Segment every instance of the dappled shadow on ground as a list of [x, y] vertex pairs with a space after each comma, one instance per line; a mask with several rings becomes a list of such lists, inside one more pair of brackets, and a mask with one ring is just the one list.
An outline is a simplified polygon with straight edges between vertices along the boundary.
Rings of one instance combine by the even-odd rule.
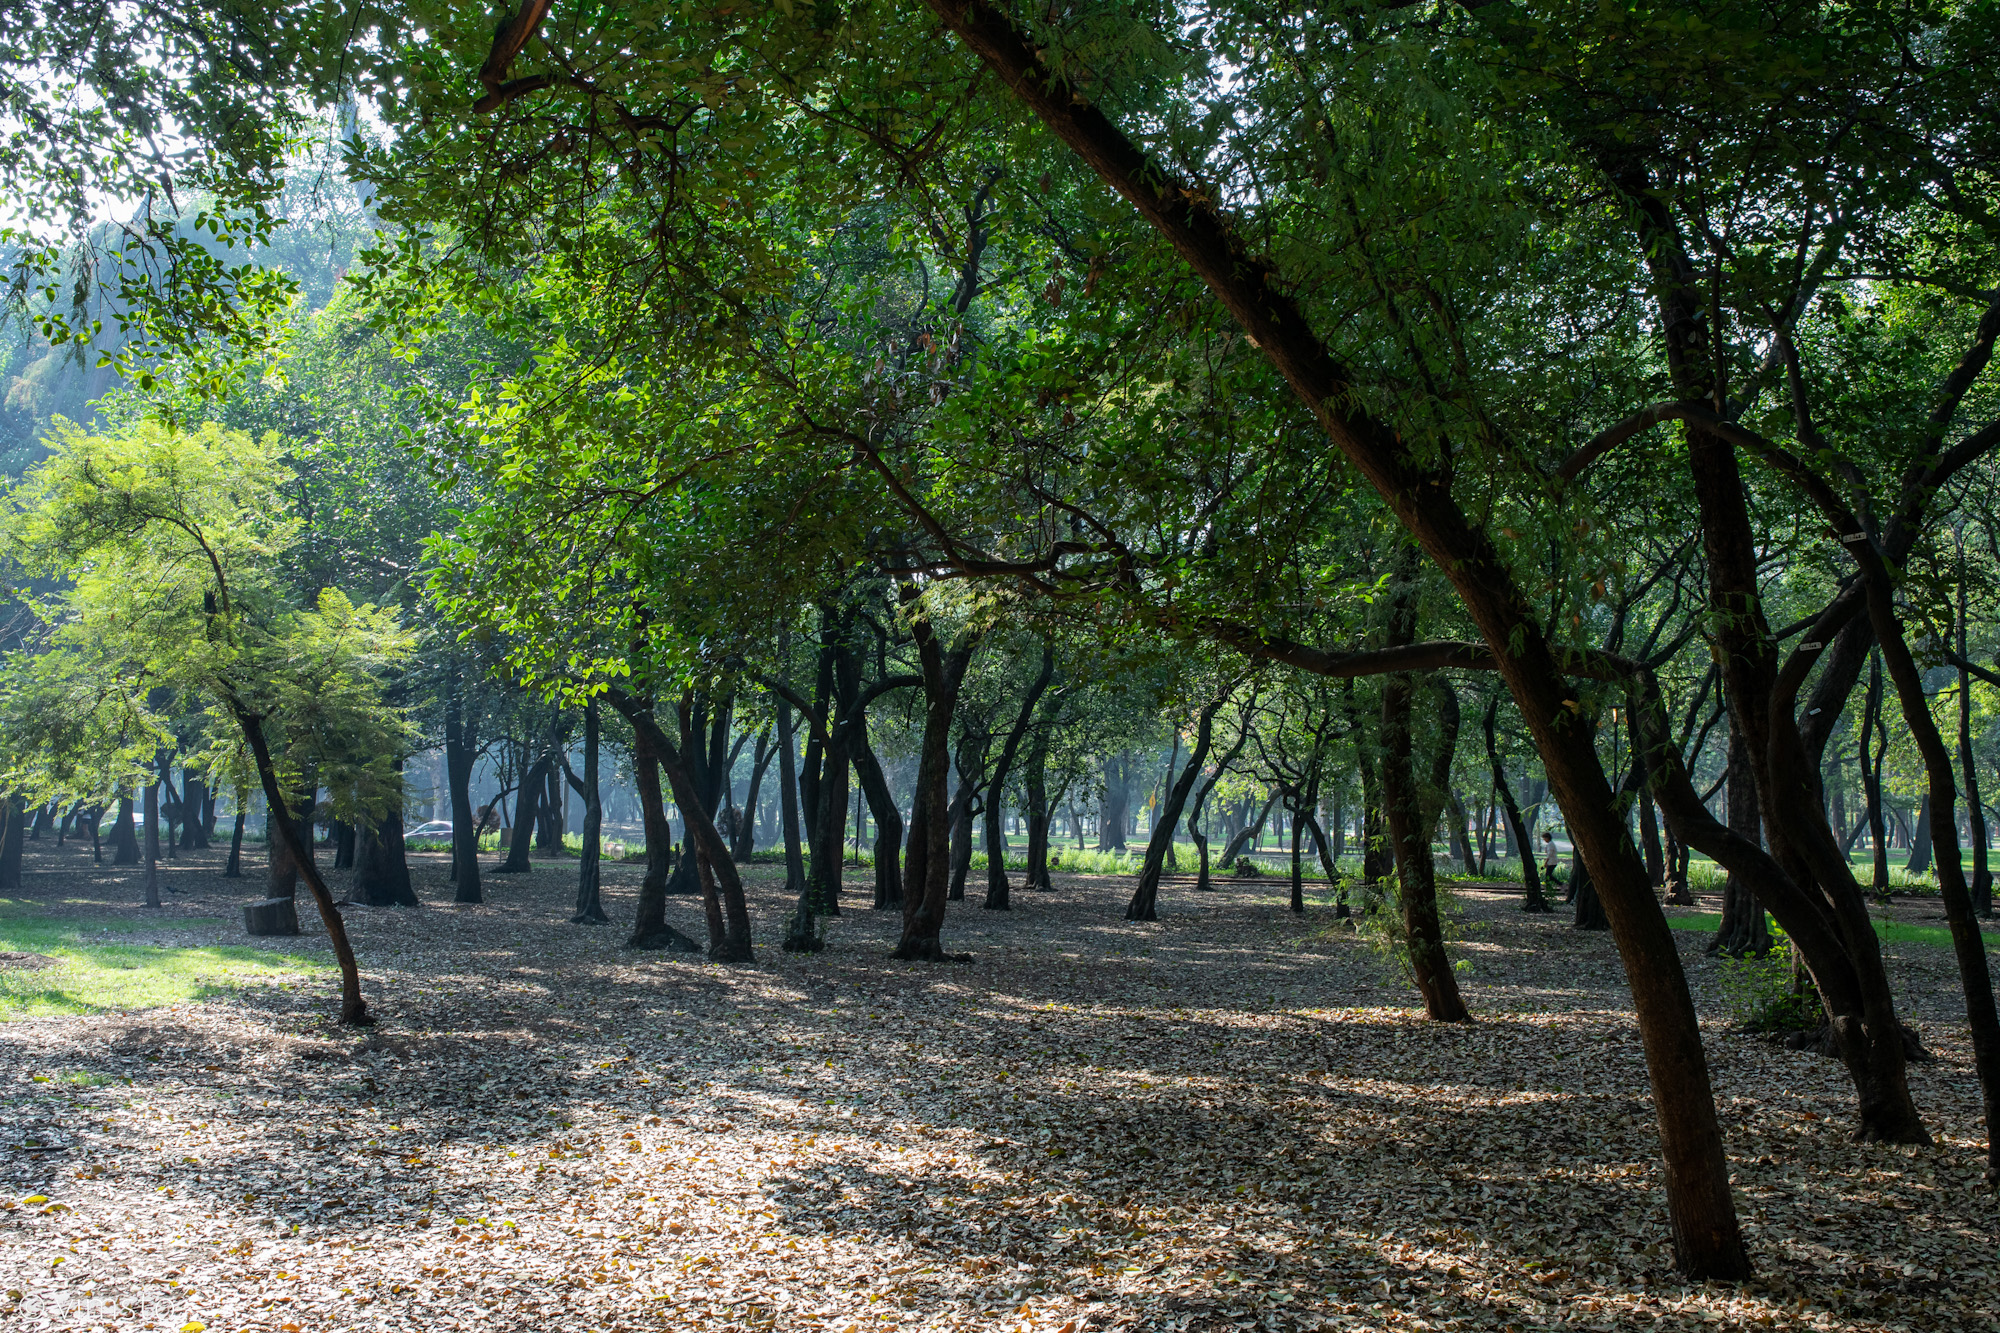
[[[1609, 940], [1521, 914], [1505, 892], [1461, 891], [1473, 1026], [1425, 1025], [1394, 969], [1323, 910], [1291, 918], [1276, 881], [1177, 893], [1161, 923], [1121, 922], [1129, 880], [1079, 877], [1002, 915], [955, 904], [949, 934], [971, 965], [892, 963], [893, 916], [850, 907], [816, 957], [772, 949], [784, 906], [765, 866], [750, 871], [764, 951], [749, 969], [621, 950], [622, 929], [569, 926], [570, 862], [490, 883], [490, 904], [455, 907], [434, 858], [418, 868], [424, 908], [349, 910], [381, 1025], [363, 1034], [330, 1027], [329, 987], [261, 987], [206, 1005], [0, 1028], [6, 1122], [39, 1129], [0, 1143], [6, 1277], [15, 1327], [320, 1328], [1048, 1327], [1259, 1328], [1678, 1324], [1704, 1318], [1798, 1327], [1976, 1327], [1992, 1305], [1967, 1068], [1948, 1027], [1949, 978], [1917, 958], [1906, 978], [1944, 1064], [1917, 1071], [1921, 1102], [1950, 1139], [1929, 1152], [1850, 1145], [1838, 1067], [1714, 1030], [1711, 1045], [1742, 1205], [1764, 1279], [1749, 1290], [1688, 1288], [1671, 1271], [1642, 1060]], [[29, 891], [41, 910], [89, 921], [146, 921], [132, 878], [35, 854]], [[156, 926], [162, 942], [241, 942], [234, 908], [260, 888], [217, 878], [214, 854], [175, 868], [182, 889]], [[606, 898], [615, 920], [629, 919], [637, 869], [613, 866]], [[1714, 967], [1682, 940], [1704, 1007], [1714, 1008]], [[700, 937], [696, 904], [675, 902], [675, 925]], [[313, 934], [273, 948], [323, 948]]]

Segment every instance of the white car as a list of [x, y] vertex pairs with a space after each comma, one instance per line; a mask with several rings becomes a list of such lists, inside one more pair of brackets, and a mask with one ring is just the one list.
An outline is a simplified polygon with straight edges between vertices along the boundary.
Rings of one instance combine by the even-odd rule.
[[431, 820], [407, 831], [404, 835], [406, 839], [425, 839], [448, 838], [452, 835], [452, 823], [448, 820]]

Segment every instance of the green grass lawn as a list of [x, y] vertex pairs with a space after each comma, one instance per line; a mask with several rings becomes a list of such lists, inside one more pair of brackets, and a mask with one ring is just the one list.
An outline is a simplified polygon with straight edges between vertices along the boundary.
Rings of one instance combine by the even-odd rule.
[[[55, 960], [54, 965], [34, 967], [0, 966], [0, 1022], [36, 1016], [89, 1014], [109, 1010], [136, 1010], [196, 1001], [254, 984], [294, 979], [332, 970], [332, 961], [315, 955], [293, 955], [240, 946], [165, 947], [95, 942], [93, 935], [155, 929], [154, 923], [123, 921], [95, 925], [86, 931], [78, 922], [33, 915], [22, 903], [0, 899], [0, 952], [38, 954]], [[208, 920], [173, 924], [213, 924]]]
[[[1949, 928], [1945, 926], [1921, 926], [1879, 920], [1874, 922], [1877, 935], [1885, 941], [1915, 943], [1950, 948], [1952, 943]], [[1674, 930], [1713, 933], [1720, 925], [1721, 918], [1719, 913], [1693, 913], [1671, 916], [1668, 921]], [[1984, 930], [1981, 934], [1989, 946], [2000, 945], [2000, 933]]]

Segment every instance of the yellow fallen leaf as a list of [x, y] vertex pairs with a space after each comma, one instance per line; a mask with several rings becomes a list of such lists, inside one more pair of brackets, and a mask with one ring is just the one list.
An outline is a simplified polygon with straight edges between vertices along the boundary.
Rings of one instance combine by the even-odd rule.
[[199, 1321], [190, 1320], [182, 1325], [179, 1333], [202, 1333], [205, 1328], [205, 1324]]
[[25, 1205], [43, 1204], [48, 1202], [47, 1196], [38, 1194], [25, 1197], [21, 1202]]

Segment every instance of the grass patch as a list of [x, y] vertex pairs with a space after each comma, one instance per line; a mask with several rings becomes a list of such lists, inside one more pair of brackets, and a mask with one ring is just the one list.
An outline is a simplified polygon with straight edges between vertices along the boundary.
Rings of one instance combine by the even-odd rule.
[[[333, 970], [333, 961], [316, 956], [282, 954], [245, 946], [203, 946], [180, 948], [87, 942], [79, 923], [17, 913], [18, 904], [0, 899], [0, 952], [36, 953], [53, 961], [38, 967], [0, 966], [0, 1023], [29, 1017], [91, 1014], [111, 1010], [137, 1010], [198, 1001], [260, 983], [296, 979]], [[159, 928], [151, 923], [120, 920], [90, 925], [90, 932], [122, 933]]]
[[[1887, 942], [1912, 943], [1948, 948], [1953, 944], [1948, 926], [1921, 926], [1898, 922], [1877, 920], [1873, 923], [1878, 937]], [[1719, 913], [1691, 913], [1669, 917], [1669, 925], [1676, 930], [1713, 933], [1720, 927], [1721, 918]], [[1982, 936], [1989, 946], [2000, 945], [2000, 932], [1982, 931]]]

